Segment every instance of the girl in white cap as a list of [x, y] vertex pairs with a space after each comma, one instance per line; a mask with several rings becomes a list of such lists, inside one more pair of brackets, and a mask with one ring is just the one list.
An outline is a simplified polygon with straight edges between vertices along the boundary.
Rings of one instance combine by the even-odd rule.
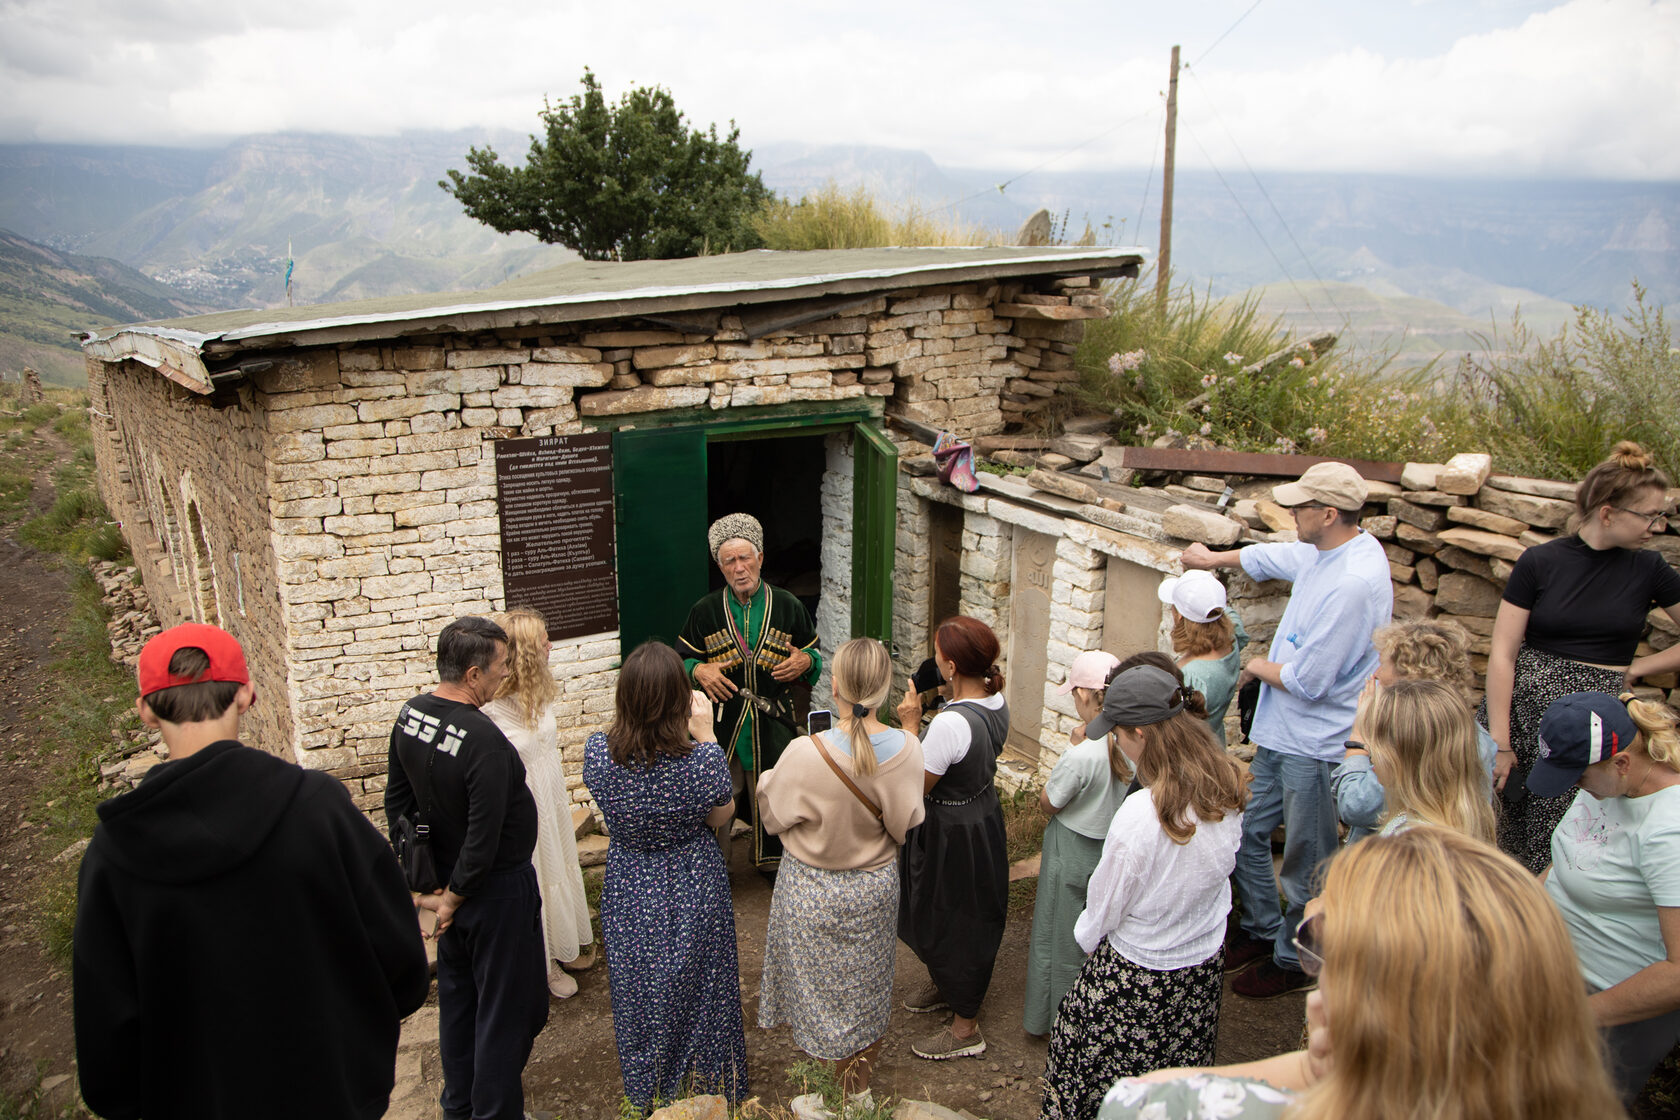
[[1085, 727], [1099, 715], [1108, 679], [1120, 660], [1106, 651], [1087, 651], [1076, 656], [1058, 692], [1071, 695], [1081, 723], [1075, 730], [1072, 745], [1062, 753], [1040, 795], [1040, 806], [1050, 817], [1044, 833], [1025, 986], [1024, 1029], [1037, 1037], [1050, 1031], [1058, 1004], [1076, 979], [1087, 955], [1074, 937], [1073, 926], [1085, 905], [1087, 883], [1099, 860], [1109, 824], [1124, 797], [1131, 774], [1103, 736], [1086, 739]]
[[1225, 718], [1236, 689], [1241, 666], [1240, 656], [1249, 639], [1238, 614], [1227, 606], [1226, 588], [1210, 571], [1190, 570], [1180, 577], [1164, 579], [1158, 588], [1158, 597], [1172, 612], [1171, 640], [1173, 651], [1188, 688], [1203, 693], [1208, 714], [1208, 725], [1220, 746], [1226, 746]]

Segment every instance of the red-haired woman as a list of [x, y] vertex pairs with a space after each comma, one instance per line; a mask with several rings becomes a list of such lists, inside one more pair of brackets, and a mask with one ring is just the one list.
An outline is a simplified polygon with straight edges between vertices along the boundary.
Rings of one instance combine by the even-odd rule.
[[[935, 1060], [983, 1054], [987, 1046], [977, 1021], [1003, 933], [1008, 903], [1008, 870], [1004, 823], [993, 780], [1010, 725], [1002, 692], [1004, 680], [996, 665], [1001, 649], [994, 631], [974, 618], [959, 616], [944, 621], [935, 633], [935, 663], [951, 691], [951, 700], [931, 721], [923, 738], [926, 819], [909, 833], [900, 853], [901, 898], [898, 933], [928, 968], [931, 982], [905, 1000], [906, 1009], [921, 1013], [950, 1007], [954, 1016], [948, 1027], [912, 1045], [916, 1056]], [[911, 689], [898, 709], [901, 725], [910, 730], [920, 726], [920, 696]]]

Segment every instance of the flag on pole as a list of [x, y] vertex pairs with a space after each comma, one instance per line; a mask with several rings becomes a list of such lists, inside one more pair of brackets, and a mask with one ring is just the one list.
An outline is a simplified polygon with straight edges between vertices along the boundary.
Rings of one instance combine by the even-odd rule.
[[291, 242], [288, 238], [288, 253], [285, 274], [285, 288], [289, 307], [292, 303], [292, 277], [294, 266]]

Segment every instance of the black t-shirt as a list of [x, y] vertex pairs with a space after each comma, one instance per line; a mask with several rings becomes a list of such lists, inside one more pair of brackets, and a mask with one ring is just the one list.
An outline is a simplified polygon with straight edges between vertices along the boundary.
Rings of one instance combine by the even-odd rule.
[[1680, 602], [1680, 577], [1661, 554], [1648, 549], [1593, 549], [1576, 536], [1568, 536], [1527, 549], [1517, 561], [1502, 596], [1505, 601], [1531, 612], [1523, 640], [1539, 650], [1578, 661], [1608, 665], [1630, 664], [1646, 627], [1646, 617], [1653, 605], [1666, 609]]
[[470, 898], [479, 890], [486, 874], [512, 869], [530, 862], [537, 831], [536, 809], [517, 750], [493, 722], [472, 705], [423, 694], [404, 704], [391, 733], [385, 804], [388, 822], [403, 814], [416, 817], [416, 787], [428, 780], [424, 771], [430, 759], [428, 819], [431, 829], [431, 845], [440, 875], [456, 893]]

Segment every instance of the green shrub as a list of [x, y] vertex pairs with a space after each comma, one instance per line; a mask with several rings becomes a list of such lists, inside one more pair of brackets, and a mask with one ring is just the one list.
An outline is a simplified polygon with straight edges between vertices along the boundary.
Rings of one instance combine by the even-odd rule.
[[816, 1093], [822, 1097], [824, 1107], [836, 1116], [849, 1120], [891, 1120], [895, 1103], [875, 1090], [871, 1092], [872, 1105], [866, 1108], [859, 1105], [855, 1099], [846, 1097], [832, 1067], [826, 1063], [803, 1058], [787, 1070], [788, 1079], [798, 1090], [798, 1095]]
[[[107, 795], [99, 790], [100, 766], [111, 747], [139, 728], [134, 705], [136, 683], [128, 668], [112, 662], [101, 588], [85, 567], [78, 569], [71, 586], [71, 610], [59, 640], [56, 657], [47, 670], [48, 689], [38, 700], [46, 706], [49, 741], [45, 746], [47, 756], [56, 759], [55, 768], [29, 815], [56, 853], [91, 835], [97, 821], [96, 806]], [[77, 861], [51, 865], [32, 904], [32, 919], [53, 961], [68, 966], [76, 906], [75, 883]]]
[[40, 401], [30, 406], [23, 411], [21, 418], [23, 425], [31, 431], [43, 424], [56, 421], [60, 414], [59, 406], [49, 401]]
[[54, 431], [75, 443], [85, 442], [88, 432], [88, 419], [85, 409], [69, 408], [62, 412], [53, 423]]
[[1494, 335], [1485, 341], [1482, 354], [1462, 360], [1459, 370], [1459, 391], [1479, 408], [1499, 468], [1514, 473], [1574, 480], [1604, 458], [1617, 440], [1634, 439], [1646, 447], [1672, 479], [1680, 469], [1680, 361], [1663, 308], [1648, 303], [1646, 290], [1635, 282], [1632, 303], [1618, 316], [1590, 307], [1578, 307], [1575, 321], [1550, 339], [1536, 340], [1515, 314], [1507, 336]]
[[1395, 371], [1383, 357], [1353, 360], [1328, 347], [1320, 354], [1307, 347], [1252, 373], [1244, 370], [1291, 344], [1278, 319], [1261, 320], [1255, 300], [1217, 301], [1181, 287], [1160, 304], [1147, 280], [1123, 281], [1109, 290], [1114, 313], [1105, 320], [1090, 323], [1076, 355], [1081, 405], [1116, 415], [1120, 439], [1145, 445], [1162, 435], [1198, 438], [1234, 450], [1337, 455], [1358, 458], [1425, 459], [1466, 447], [1466, 408], [1447, 391], [1433, 369]]

